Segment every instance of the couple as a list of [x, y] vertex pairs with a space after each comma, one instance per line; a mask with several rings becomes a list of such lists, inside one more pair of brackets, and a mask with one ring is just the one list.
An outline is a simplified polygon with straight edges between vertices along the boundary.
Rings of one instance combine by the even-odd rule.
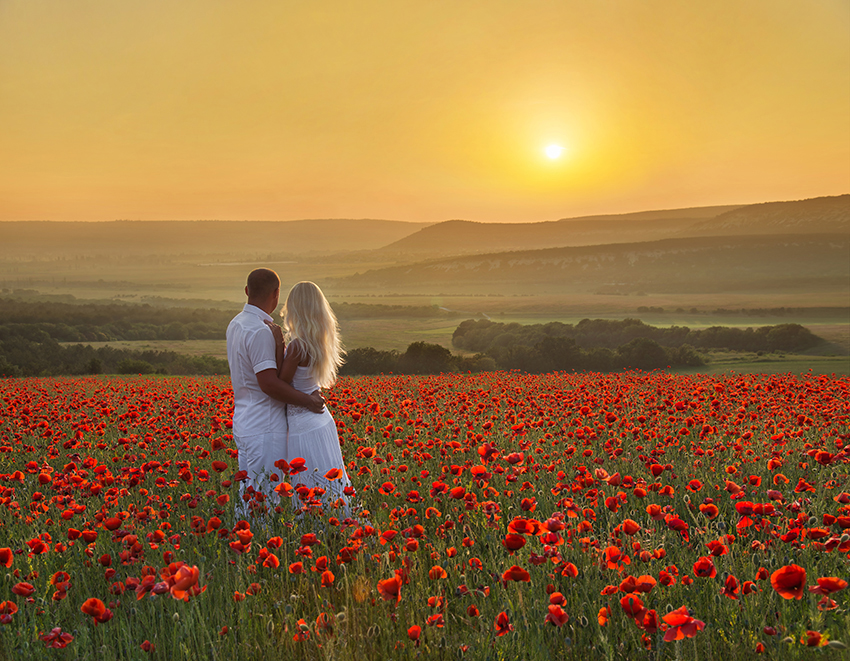
[[[284, 331], [270, 317], [279, 304], [280, 280], [274, 270], [256, 269], [249, 274], [245, 291], [249, 301], [227, 327], [227, 353], [234, 396], [233, 434], [238, 453], [239, 469], [249, 476], [242, 486], [243, 492], [249, 485], [275, 502], [279, 499], [267, 479], [271, 473], [281, 476], [280, 459], [289, 462], [302, 457], [306, 470], [291, 477], [293, 508], [298, 509], [307, 502], [320, 500], [325, 507], [342, 500], [342, 518], [349, 516], [348, 497], [351, 491], [342, 456], [335, 421], [325, 407], [319, 389], [333, 384], [342, 361], [342, 352], [336, 318], [320, 289], [311, 282], [300, 282], [291, 289], [281, 313], [289, 345], [284, 344]], [[248, 513], [245, 504], [240, 512]]]

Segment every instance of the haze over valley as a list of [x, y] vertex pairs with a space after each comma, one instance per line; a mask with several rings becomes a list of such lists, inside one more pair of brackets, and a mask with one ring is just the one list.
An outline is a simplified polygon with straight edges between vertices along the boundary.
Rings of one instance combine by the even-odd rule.
[[502, 320], [575, 322], [587, 317], [640, 318], [659, 325], [745, 325], [794, 321], [816, 325], [837, 347], [850, 347], [850, 195], [797, 201], [653, 211], [536, 223], [483, 223], [454, 220], [430, 223], [361, 219], [285, 221], [121, 221], [97, 223], [8, 222], [0, 224], [0, 288], [3, 296], [46, 301], [113, 301], [156, 305], [236, 309], [242, 304], [245, 275], [254, 267], [267, 266], [281, 274], [284, 290], [303, 278], [320, 284], [332, 302], [431, 309], [430, 319], [399, 320], [410, 315], [377, 307], [367, 315], [348, 314], [341, 322], [347, 345], [401, 348], [414, 339], [429, 340], [448, 346], [458, 319], [481, 315]]

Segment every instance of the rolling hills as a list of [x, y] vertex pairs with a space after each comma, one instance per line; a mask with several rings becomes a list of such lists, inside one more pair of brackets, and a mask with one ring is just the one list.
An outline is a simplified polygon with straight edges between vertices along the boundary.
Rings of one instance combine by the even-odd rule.
[[166, 256], [252, 258], [265, 254], [301, 256], [376, 249], [426, 227], [428, 223], [364, 219], [318, 219], [289, 221], [149, 221], [67, 222], [30, 221], [0, 223], [0, 259], [26, 260], [31, 259], [71, 258], [99, 255], [138, 257], [149, 255]]
[[336, 286], [347, 289], [373, 289], [397, 292], [506, 292], [563, 293], [669, 293], [816, 289], [832, 291], [850, 290], [850, 234], [780, 235], [672, 238], [653, 241], [456, 256], [373, 270], [336, 280]]
[[584, 217], [537, 223], [485, 223], [455, 220], [429, 225], [380, 249], [377, 253], [420, 258], [451, 254], [459, 255], [559, 247], [639, 242], [678, 237], [799, 233], [804, 234], [850, 232], [850, 195], [796, 201], [740, 206], [726, 206], [642, 212], [628, 214]]

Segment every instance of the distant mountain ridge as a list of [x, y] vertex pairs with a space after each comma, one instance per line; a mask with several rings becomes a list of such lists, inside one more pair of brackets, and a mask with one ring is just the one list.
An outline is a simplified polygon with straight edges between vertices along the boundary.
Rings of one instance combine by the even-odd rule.
[[145, 257], [219, 263], [251, 261], [309, 260], [319, 257], [352, 264], [388, 264], [450, 256], [482, 254], [510, 251], [644, 242], [671, 238], [793, 234], [850, 234], [850, 194], [804, 200], [747, 205], [729, 205], [590, 216], [532, 223], [489, 223], [455, 220], [433, 223], [419, 223], [374, 219], [322, 219], [281, 221], [116, 221], [101, 223], [36, 221], [0, 222], [0, 259], [12, 261], [55, 259], [86, 259], [107, 255], [114, 259], [136, 259]]
[[507, 250], [520, 250], [635, 242], [677, 237], [793, 233], [838, 233], [850, 231], [850, 195], [789, 202], [776, 202], [753, 205], [732, 205], [642, 212], [601, 216], [590, 216], [537, 223], [483, 223], [455, 220], [430, 225], [380, 249], [379, 254], [434, 256], [441, 254], [479, 254]]
[[805, 233], [835, 233], [850, 232], [850, 194], [838, 196], [823, 197], [797, 201], [764, 203], [733, 209], [714, 218], [694, 224], [688, 231], [690, 236], [707, 235]]
[[850, 289], [850, 233], [833, 234], [798, 234], [692, 237], [639, 242], [455, 256], [374, 270], [339, 279], [336, 283], [345, 288], [385, 290], [396, 292], [438, 291], [445, 292], [507, 292], [532, 290], [538, 293], [562, 293], [572, 291], [589, 293], [694, 292], [789, 290], [802, 286], [833, 291]]
[[0, 223], [0, 256], [14, 257], [26, 256], [47, 257], [59, 254], [73, 256], [104, 254], [138, 256], [147, 254], [166, 255], [250, 255], [274, 253], [293, 256], [323, 254], [375, 249], [426, 227], [428, 223], [367, 219], [316, 219], [288, 221], [151, 221], [71, 222], [25, 221]]

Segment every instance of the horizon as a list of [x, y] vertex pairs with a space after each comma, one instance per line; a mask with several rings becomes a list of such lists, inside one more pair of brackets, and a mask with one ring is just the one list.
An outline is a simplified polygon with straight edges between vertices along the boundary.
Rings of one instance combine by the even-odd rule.
[[789, 0], [719, 1], [710, 5], [665, 4], [663, 10], [639, 0], [604, 3], [495, 0], [462, 6], [443, 0], [424, 5], [409, 0], [356, 6], [334, 0], [321, 7], [249, 0], [237, 6], [219, 0], [131, 3], [9, 0], [0, 4], [0, 153], [0, 221], [85, 222], [195, 220], [283, 222], [322, 219], [399, 219], [403, 222], [434, 223], [457, 219], [489, 223], [539, 222], [656, 210], [745, 205], [846, 194], [850, 184], [850, 5], [843, 0], [804, 4]]
[[656, 209], [644, 209], [633, 211], [594, 214], [539, 220], [521, 221], [499, 220], [474, 220], [462, 218], [446, 218], [441, 220], [419, 221], [394, 218], [356, 218], [352, 217], [263, 219], [249, 218], [232, 219], [218, 218], [159, 218], [124, 218], [97, 220], [60, 220], [40, 218], [28, 219], [0, 219], [0, 223], [30, 222], [87, 223], [154, 222], [158, 223], [177, 222], [267, 222], [271, 223], [284, 222], [343, 221], [357, 222], [362, 221], [370, 221], [434, 225], [447, 222], [464, 222], [484, 224], [538, 224], [542, 223], [593, 219], [618, 218], [635, 215], [681, 211], [701, 210], [711, 208], [733, 207], [737, 208], [767, 204], [797, 202], [816, 199], [850, 196], [850, 192], [831, 195], [825, 195], [793, 200], [769, 200], [751, 203], [735, 203]]

